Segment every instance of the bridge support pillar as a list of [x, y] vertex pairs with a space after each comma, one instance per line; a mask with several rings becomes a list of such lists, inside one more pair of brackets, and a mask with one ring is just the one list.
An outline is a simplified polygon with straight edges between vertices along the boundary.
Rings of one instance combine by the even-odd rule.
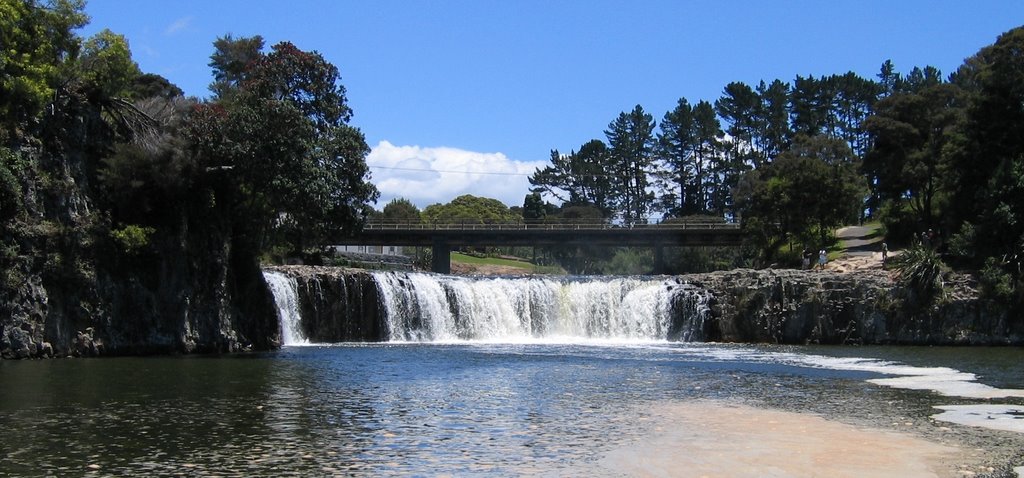
[[432, 272], [438, 273], [449, 274], [451, 271], [450, 263], [451, 259], [451, 247], [446, 241], [439, 239], [434, 239], [432, 247], [432, 263], [431, 268]]
[[663, 246], [659, 245], [654, 246], [654, 267], [653, 274], [658, 275], [665, 274], [664, 255]]

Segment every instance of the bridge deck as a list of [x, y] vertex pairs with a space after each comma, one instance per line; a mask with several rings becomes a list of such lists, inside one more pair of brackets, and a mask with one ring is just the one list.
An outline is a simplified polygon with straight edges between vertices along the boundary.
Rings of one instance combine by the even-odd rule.
[[450, 254], [453, 246], [548, 246], [569, 245], [654, 247], [655, 251], [654, 273], [661, 273], [664, 269], [662, 248], [668, 246], [734, 246], [742, 243], [743, 235], [739, 225], [724, 223], [666, 223], [625, 227], [604, 223], [573, 222], [575, 223], [429, 224], [370, 223], [360, 233], [335, 239], [333, 243], [339, 245], [424, 246], [432, 247], [432, 271], [442, 273], [450, 273]]
[[634, 246], [640, 247], [702, 245], [738, 245], [742, 240], [742, 233], [738, 224], [720, 223], [667, 223], [624, 227], [603, 223], [573, 223], [433, 224], [370, 223], [360, 233], [333, 241], [339, 245], [381, 245], [432, 246], [440, 243], [452, 246], [514, 246], [579, 245]]

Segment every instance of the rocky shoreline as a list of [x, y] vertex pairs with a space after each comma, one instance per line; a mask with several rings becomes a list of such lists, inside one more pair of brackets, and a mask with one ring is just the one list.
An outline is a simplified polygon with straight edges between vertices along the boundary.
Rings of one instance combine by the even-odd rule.
[[948, 283], [945, 296], [923, 307], [911, 291], [901, 288], [886, 271], [879, 269], [862, 269], [849, 272], [767, 269], [763, 270], [738, 270], [686, 276], [687, 280], [710, 291], [715, 300], [712, 306], [714, 328], [704, 335], [712, 341], [799, 344], [897, 344], [928, 345], [1012, 345], [1024, 343], [1024, 321], [1010, 317], [1007, 311], [982, 299], [965, 277]]

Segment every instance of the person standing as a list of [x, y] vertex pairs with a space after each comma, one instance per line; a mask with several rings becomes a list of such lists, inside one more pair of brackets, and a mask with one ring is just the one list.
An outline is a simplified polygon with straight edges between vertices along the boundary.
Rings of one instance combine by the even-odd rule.
[[887, 261], [888, 251], [887, 245], [884, 241], [881, 246], [881, 258], [883, 267], [885, 266]]
[[825, 249], [820, 249], [819, 254], [818, 264], [821, 270], [824, 270], [827, 260], [827, 253]]

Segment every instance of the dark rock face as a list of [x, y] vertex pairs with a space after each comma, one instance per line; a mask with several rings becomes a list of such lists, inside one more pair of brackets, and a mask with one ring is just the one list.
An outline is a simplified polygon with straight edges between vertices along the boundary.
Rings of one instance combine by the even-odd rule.
[[267, 350], [280, 345], [279, 328], [273, 300], [260, 270], [253, 241], [233, 229], [231, 218], [214, 210], [225, 202], [213, 201], [197, 210], [171, 212], [160, 218], [160, 227], [142, 250], [130, 252], [110, 239], [112, 227], [109, 212], [97, 207], [106, 192], [98, 190], [95, 180], [98, 161], [75, 142], [88, 132], [78, 129], [68, 132], [68, 143], [51, 151], [27, 146], [21, 151], [31, 166], [21, 173], [20, 211], [16, 219], [0, 225], [5, 251], [0, 256], [0, 358], [166, 353], [229, 352], [248, 349]]
[[307, 266], [282, 266], [267, 269], [284, 273], [296, 279], [303, 334], [309, 340], [315, 342], [384, 341], [387, 335], [383, 315], [379, 314], [380, 301], [376, 282], [371, 274], [363, 270]]
[[713, 318], [706, 331], [706, 340], [729, 342], [852, 344], [991, 345], [1024, 343], [1024, 320], [1011, 321], [1006, 312], [979, 299], [973, 290], [961, 283], [952, 284], [946, 298], [922, 310], [908, 307], [905, 300], [911, 293], [900, 289], [884, 271], [864, 271], [853, 273], [841, 273], [786, 270], [738, 270], [685, 277], [690, 281], [710, 291], [714, 299], [711, 306]]
[[24, 279], [21, 283], [0, 287], [0, 358], [26, 358], [56, 356], [99, 356], [103, 355], [231, 352], [250, 349], [267, 350], [280, 345], [279, 328], [272, 296], [255, 261], [243, 259], [252, 255], [234, 253], [236, 246], [214, 227], [186, 225], [156, 240], [147, 253], [128, 257], [100, 249], [81, 251], [79, 258], [85, 264], [74, 274], [27, 266], [19, 272]]
[[203, 268], [185, 261], [160, 259], [156, 268], [159, 273], [115, 274], [100, 268], [94, 281], [72, 287], [47, 282], [35, 276], [27, 283], [15, 289], [12, 300], [4, 299], [0, 311], [0, 357], [8, 359], [60, 356], [89, 356], [183, 353], [213, 353], [271, 349], [280, 346], [279, 326], [272, 297], [257, 266], [229, 268], [225, 266]]

